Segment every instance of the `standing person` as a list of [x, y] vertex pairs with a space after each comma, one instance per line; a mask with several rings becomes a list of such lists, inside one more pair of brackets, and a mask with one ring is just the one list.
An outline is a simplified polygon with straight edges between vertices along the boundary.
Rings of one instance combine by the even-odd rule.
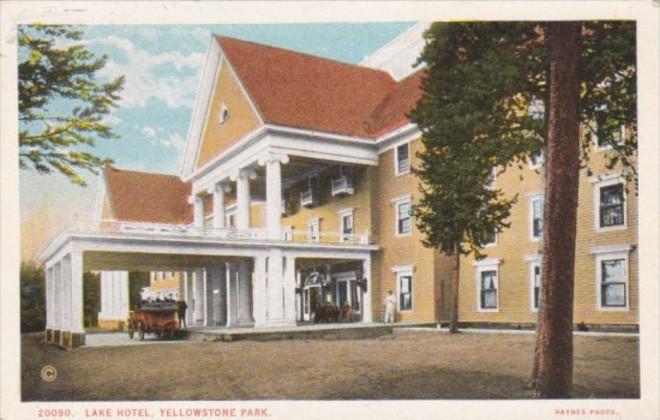
[[396, 299], [391, 290], [389, 290], [387, 296], [385, 300], [385, 318], [384, 323], [394, 323], [394, 317], [396, 305]]
[[187, 305], [185, 301], [180, 299], [177, 303], [178, 307], [178, 311], [177, 309], [180, 325], [181, 327], [186, 328], [187, 328], [186, 319], [186, 315]]

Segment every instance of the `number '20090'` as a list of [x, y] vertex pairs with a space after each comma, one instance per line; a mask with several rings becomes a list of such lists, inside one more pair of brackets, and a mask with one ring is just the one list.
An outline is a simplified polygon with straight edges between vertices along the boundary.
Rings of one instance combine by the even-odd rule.
[[71, 415], [71, 410], [69, 409], [39, 409], [38, 412], [38, 416], [41, 417], [70, 417]]

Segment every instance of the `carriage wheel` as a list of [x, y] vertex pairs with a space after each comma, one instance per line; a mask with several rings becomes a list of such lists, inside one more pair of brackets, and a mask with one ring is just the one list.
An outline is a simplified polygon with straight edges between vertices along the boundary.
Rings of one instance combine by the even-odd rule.
[[140, 322], [138, 325], [137, 329], [138, 335], [139, 340], [142, 341], [144, 340], [144, 335], [145, 333], [144, 328], [142, 323]]

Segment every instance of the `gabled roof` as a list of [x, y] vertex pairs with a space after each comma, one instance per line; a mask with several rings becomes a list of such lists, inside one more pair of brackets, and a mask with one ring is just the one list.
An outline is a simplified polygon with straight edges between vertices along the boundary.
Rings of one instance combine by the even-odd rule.
[[104, 170], [107, 195], [113, 216], [116, 220], [170, 224], [190, 223], [192, 219], [192, 208], [187, 201], [191, 191], [191, 184], [182, 182], [178, 176], [116, 169], [108, 166]]
[[416, 104], [416, 99], [404, 95], [412, 92], [413, 97], [418, 98], [413, 85], [417, 78], [410, 77], [398, 83], [387, 73], [383, 71], [340, 62], [320, 57], [222, 36], [216, 36], [216, 40], [265, 122], [278, 125], [360, 137], [375, 137], [384, 131], [383, 123], [389, 128], [397, 124], [406, 124], [405, 114]]
[[374, 110], [371, 117], [375, 130], [374, 134], [379, 136], [407, 124], [409, 121], [406, 115], [415, 108], [417, 103], [423, 96], [421, 85], [426, 73], [425, 69], [421, 69], [398, 82], [395, 87]]

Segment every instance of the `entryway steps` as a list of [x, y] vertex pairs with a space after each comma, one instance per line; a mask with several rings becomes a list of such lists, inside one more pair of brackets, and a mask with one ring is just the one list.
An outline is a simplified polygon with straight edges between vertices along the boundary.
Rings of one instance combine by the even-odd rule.
[[382, 324], [320, 324], [285, 327], [245, 328], [216, 328], [212, 327], [202, 328], [191, 328], [182, 332], [188, 340], [203, 341], [217, 341], [228, 342], [242, 340], [265, 341], [300, 339], [323, 339], [327, 340], [350, 339], [359, 339], [372, 338], [392, 334], [394, 326]]

